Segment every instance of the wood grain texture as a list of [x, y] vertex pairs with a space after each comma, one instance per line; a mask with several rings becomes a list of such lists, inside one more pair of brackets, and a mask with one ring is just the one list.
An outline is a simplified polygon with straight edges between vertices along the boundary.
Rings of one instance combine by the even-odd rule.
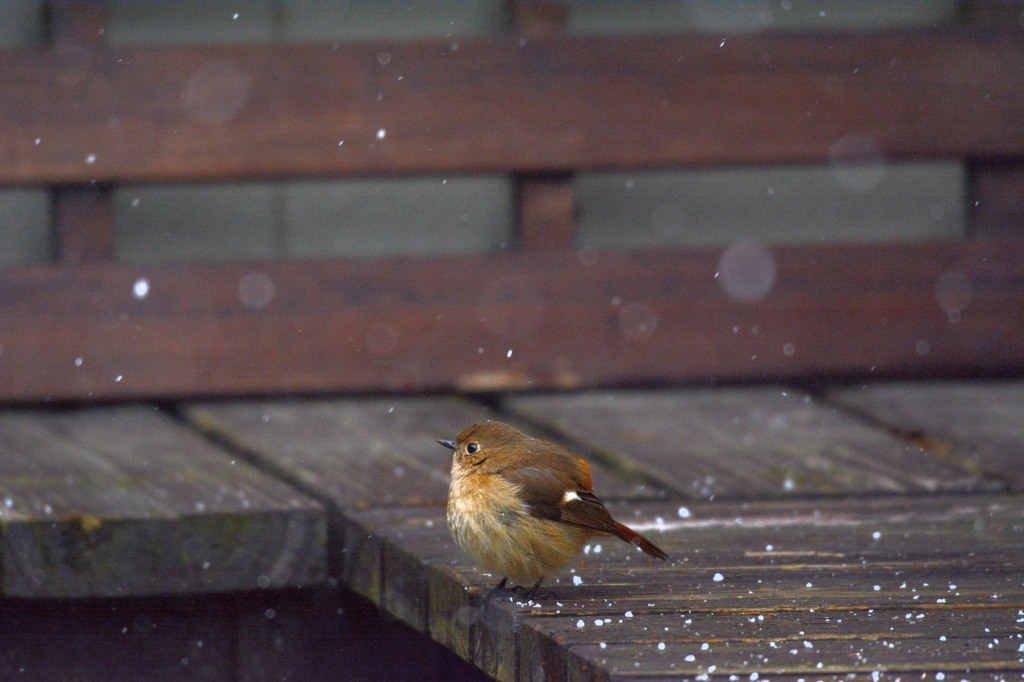
[[0, 415], [0, 527], [2, 531], [0, 590], [6, 596], [64, 598], [210, 592], [314, 584], [324, 580], [326, 568], [326, 515], [318, 503], [228, 455], [150, 408], [129, 407], [60, 413], [6, 412]]
[[1024, 508], [1015, 496], [927, 496], [743, 503], [691, 503], [687, 518], [678, 518], [676, 505], [658, 503], [613, 505], [613, 512], [650, 532], [673, 557], [672, 564], [654, 564], [623, 543], [611, 539], [594, 541], [579, 566], [546, 587], [550, 593], [528, 604], [503, 596], [481, 606], [481, 598], [495, 581], [460, 554], [444, 530], [442, 510], [378, 509], [354, 513], [382, 556], [383, 607], [416, 615], [408, 621], [499, 679], [605, 679], [643, 675], [751, 674], [810, 675], [880, 671], [961, 673], [1023, 670], [1018, 637], [1023, 605]]
[[[30, 401], [236, 395], [283, 392], [440, 390], [487, 391], [551, 387], [565, 388], [703, 379], [900, 376], [1024, 372], [1024, 244], [1017, 241], [956, 244], [792, 247], [604, 253], [490, 254], [483, 256], [160, 267], [95, 264], [72, 269], [33, 267], [0, 272], [0, 345], [0, 401]], [[146, 280], [146, 297], [135, 294], [138, 280]], [[940, 281], [951, 284], [949, 293], [936, 294]]]
[[256, 401], [197, 404], [186, 407], [185, 416], [199, 428], [252, 454], [265, 468], [292, 479], [338, 508], [401, 505], [443, 506], [447, 498], [451, 455], [435, 441], [452, 437], [467, 426], [489, 416], [485, 407], [456, 399], [396, 397], [364, 400]]
[[502, 401], [507, 408], [607, 459], [644, 472], [658, 483], [688, 497], [705, 499], [723, 497], [757, 498], [815, 494], [852, 494], [999, 488], [999, 484], [939, 460], [910, 442], [902, 441], [877, 428], [873, 428], [817, 402], [798, 389], [782, 387], [656, 391], [619, 391], [513, 396]]
[[[289, 480], [338, 509], [400, 505], [444, 507], [447, 502], [451, 453], [435, 442], [439, 439], [454, 439], [464, 428], [487, 419], [508, 419], [484, 404], [447, 397], [398, 397], [371, 399], [255, 401], [193, 404], [186, 407], [183, 414], [198, 428], [252, 455], [261, 467]], [[605, 495], [614, 498], [649, 498], [663, 495], [665, 491], [641, 481], [627, 480], [597, 463], [594, 474]]]
[[980, 475], [1000, 481], [1015, 491], [1024, 491], [1024, 448], [1021, 443], [1024, 432], [1024, 382], [974, 382], [873, 384], [857, 387], [831, 389], [825, 394], [828, 401], [854, 411], [917, 442], [935, 457]]
[[[853, 646], [844, 639], [813, 643], [807, 648], [795, 633], [790, 641], [778, 641], [776, 647], [727, 644], [700, 655], [700, 663], [688, 661], [696, 646], [670, 646], [664, 641], [652, 641], [641, 647], [613, 643], [603, 650], [597, 645], [586, 645], [575, 648], [573, 653], [580, 658], [579, 668], [569, 675], [569, 680], [612, 679], [647, 679], [658, 676], [681, 675], [701, 675], [713, 667], [716, 675], [750, 675], [753, 667], [773, 680], [776, 673], [810, 676], [851, 672], [871, 673], [883, 671], [895, 677], [902, 673], [971, 675], [976, 672], [1019, 671], [1020, 663], [1015, 657], [1014, 640], [1002, 639], [998, 646], [987, 647], [996, 639], [983, 632], [982, 622], [973, 622], [971, 630], [979, 634], [973, 637], [956, 636], [937, 643], [902, 638], [891, 635], [885, 638], [858, 642]], [[595, 666], [608, 670], [608, 677], [592, 675]]]
[[410, 173], [540, 172], [712, 164], [808, 163], [882, 156], [888, 159], [1019, 156], [1024, 149], [1024, 48], [1016, 31], [946, 29], [847, 34], [763, 34], [679, 37], [592, 37], [263, 46], [192, 46], [175, 49], [102, 49], [82, 45], [51, 51], [10, 51], [0, 54], [0, 80], [5, 96], [0, 112], [0, 183], [152, 182]]

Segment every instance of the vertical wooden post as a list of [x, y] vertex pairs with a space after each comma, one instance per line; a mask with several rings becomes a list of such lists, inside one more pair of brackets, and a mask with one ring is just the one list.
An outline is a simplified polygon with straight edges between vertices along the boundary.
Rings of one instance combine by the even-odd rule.
[[68, 264], [112, 260], [114, 256], [113, 206], [112, 193], [109, 186], [57, 186], [52, 189], [53, 225], [55, 231], [56, 259], [63, 264]]
[[1019, 26], [1024, 16], [1024, 0], [968, 0], [961, 5], [962, 19], [967, 23], [1001, 24], [1012, 26]]
[[[112, 190], [108, 184], [54, 186], [51, 191], [52, 213], [56, 260], [63, 265], [114, 259], [113, 203]], [[48, 9], [50, 48], [56, 52], [90, 52], [103, 49], [105, 45], [106, 3], [99, 0], [51, 0]]]
[[560, 35], [564, 33], [568, 18], [568, 9], [562, 0], [511, 0], [508, 4], [511, 27], [514, 32], [532, 37], [540, 37], [550, 35]]
[[106, 10], [106, 2], [102, 0], [50, 0], [48, 7], [48, 32], [52, 45], [73, 44], [78, 46], [98, 48], [105, 44]]
[[545, 174], [541, 175], [519, 175], [516, 179], [516, 204], [520, 246], [528, 250], [568, 249], [574, 247], [576, 208], [571, 176], [567, 174]]
[[[575, 246], [576, 223], [576, 209], [571, 173], [545, 173], [541, 174], [520, 174], [516, 176], [516, 221], [520, 247], [526, 250], [546, 250], [571, 249]], [[568, 18], [568, 8], [564, 2], [557, 0], [509, 0], [510, 27], [513, 32], [527, 38], [542, 38], [564, 34]]]
[[1024, 238], [1024, 158], [1009, 160], [971, 163], [969, 181], [970, 222], [969, 235], [978, 238]]
[[[968, 205], [969, 215], [968, 235], [973, 238], [1024, 238], [1024, 158], [969, 160], [969, 174]], [[967, 0], [961, 7], [961, 20], [965, 23], [995, 28], [1020, 29], [1024, 24], [1024, 0]]]

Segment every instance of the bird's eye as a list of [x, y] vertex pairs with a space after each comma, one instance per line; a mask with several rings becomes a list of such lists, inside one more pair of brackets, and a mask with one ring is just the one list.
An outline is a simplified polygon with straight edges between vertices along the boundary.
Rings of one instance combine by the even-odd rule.
[[479, 444], [474, 442], [467, 445], [466, 450], [468, 454], [475, 454], [479, 449]]

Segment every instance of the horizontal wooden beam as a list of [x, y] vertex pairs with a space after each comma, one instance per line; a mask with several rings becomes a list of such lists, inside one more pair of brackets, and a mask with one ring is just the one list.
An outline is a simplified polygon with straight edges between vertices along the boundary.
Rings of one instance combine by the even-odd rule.
[[478, 391], [686, 381], [813, 377], [920, 376], [932, 373], [1022, 373], [1024, 365], [1024, 241], [914, 245], [779, 247], [738, 244], [726, 249], [607, 253], [492, 254], [439, 258], [169, 266], [133, 266], [95, 263], [74, 267], [34, 267], [0, 271], [0, 401], [17, 402], [313, 392], [462, 389]]
[[1024, 149], [1024, 43], [1016, 30], [946, 28], [937, 30], [839, 34], [763, 34], [736, 36], [522, 38], [266, 46], [193, 46], [171, 49], [121, 48], [58, 44], [50, 51], [0, 51], [0, 184], [152, 182], [384, 174], [513, 172], [536, 173], [709, 164], [770, 164], [864, 160], [1020, 156]]

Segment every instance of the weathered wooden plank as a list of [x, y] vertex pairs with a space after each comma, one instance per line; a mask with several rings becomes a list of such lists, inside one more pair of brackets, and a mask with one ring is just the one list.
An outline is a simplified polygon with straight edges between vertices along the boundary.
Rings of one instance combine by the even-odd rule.
[[729, 643], [766, 643], [799, 639], [813, 642], [827, 639], [878, 640], [891, 638], [910, 639], [938, 639], [943, 636], [963, 635], [973, 629], [996, 638], [1016, 638], [1022, 616], [1012, 606], [994, 606], [965, 609], [931, 608], [909, 612], [903, 608], [869, 608], [853, 610], [827, 610], [773, 611], [740, 613], [735, 612], [687, 611], [658, 614], [635, 614], [631, 617], [598, 618], [588, 617], [581, 626], [577, 614], [547, 615], [523, 619], [533, 629], [566, 645], [607, 642], [622, 642], [643, 638], [663, 638], [670, 642], [718, 645]]
[[[430, 546], [451, 547], [442, 512], [447, 499], [451, 454], [436, 443], [438, 438], [453, 438], [466, 426], [494, 415], [488, 406], [444, 397], [378, 399], [259, 401], [195, 404], [184, 407], [182, 412], [193, 425], [247, 456], [254, 463], [318, 499], [333, 511], [330, 521], [330, 572], [358, 593], [378, 603], [384, 603], [392, 614], [414, 627], [426, 630], [429, 575], [416, 572], [409, 562], [428, 563]], [[393, 542], [385, 543], [379, 529], [353, 510], [395, 505], [431, 506], [442, 514], [438, 522], [444, 542], [437, 546], [437, 531], [430, 532], [429, 546], [415, 553], [394, 550], [393, 543], [401, 540], [404, 526], [386, 525]], [[611, 498], [649, 498], [663, 495], [663, 491], [642, 481], [623, 479], [604, 467], [595, 467], [595, 478]]]
[[[688, 645], [688, 654], [698, 653], [699, 643], [711, 642], [718, 652], [742, 650], [769, 655], [788, 638], [811, 642], [840, 638], [851, 644], [915, 637], [926, 639], [947, 635], [1005, 638], [1015, 636], [1023, 615], [1017, 615], [1024, 603], [1021, 572], [1009, 577], [1003, 571], [1013, 571], [1020, 560], [1019, 552], [1007, 563], [982, 570], [968, 561], [922, 572], [917, 562], [873, 563], [866, 571], [857, 565], [758, 568], [741, 577], [739, 568], [725, 569], [727, 577], [715, 584], [707, 569], [700, 585], [696, 574], [683, 571], [669, 579], [663, 571], [649, 571], [624, 583], [611, 576], [582, 600], [559, 595], [523, 612], [523, 605], [512, 606], [519, 625], [520, 674], [541, 668], [557, 679], [555, 672], [565, 665], [567, 651], [572, 655], [578, 645], [616, 644], [621, 648], [642, 651], [653, 641]], [[929, 625], [906, 634], [899, 625], [915, 626], [927, 621]], [[961, 621], [959, 629], [948, 630], [951, 621]], [[889, 622], [871, 621], [884, 613]], [[989, 609], [998, 609], [998, 618], [988, 615]], [[657, 589], [643, 590], [646, 584], [657, 585]], [[586, 591], [578, 586], [571, 593]]]
[[[856, 498], [718, 503], [689, 503], [652, 513], [649, 506], [634, 503], [617, 506], [621, 520], [656, 539], [679, 563], [707, 565], [790, 565], [876, 561], [952, 560], [965, 556], [1001, 556], [1003, 552], [1019, 552], [1023, 542], [1019, 520], [1024, 510], [1017, 496], [930, 496], [914, 497], [862, 496]], [[619, 542], [602, 542], [603, 552], [588, 556], [590, 562], [629, 560], [643, 557]]]
[[585, 662], [599, 669], [609, 646], [623, 647], [640, 640], [647, 646], [664, 642], [670, 656], [682, 652], [684, 668], [700, 667], [714, 675], [719, 665], [709, 659], [724, 652], [743, 655], [752, 663], [759, 656], [791, 658], [793, 648], [814, 648], [821, 641], [842, 640], [858, 647], [863, 642], [891, 642], [919, 639], [927, 643], [974, 635], [1013, 641], [1018, 633], [1020, 616], [1012, 606], [988, 609], [949, 610], [928, 610], [924, 618], [917, 618], [918, 612], [907, 618], [905, 609], [876, 608], [842, 611], [767, 611], [762, 613], [696, 612], [685, 611], [653, 615], [634, 614], [632, 618], [602, 614], [525, 617], [520, 630], [521, 679], [536, 679], [538, 671], [548, 680], [565, 679], [568, 660], [578, 667]]
[[[0, 401], [229, 395], [278, 392], [456, 389], [479, 391], [708, 379], [816, 376], [920, 375], [931, 372], [1024, 372], [1024, 317], [1006, 314], [1024, 305], [1024, 244], [1018, 242], [957, 244], [796, 247], [743, 251], [741, 269], [719, 267], [724, 254], [716, 250], [668, 250], [659, 252], [515, 254], [418, 259], [394, 258], [367, 261], [143, 267], [97, 264], [72, 269], [28, 268], [0, 272], [0, 343], [5, 347], [0, 372]], [[953, 322], [948, 313], [961, 299], [936, 303], [936, 282], [945, 275], [970, 286], [969, 307]], [[745, 281], [751, 256], [764, 276]], [[53, 338], [69, 339], [57, 349], [50, 349]]]
[[[300, 401], [256, 401], [198, 404], [187, 407], [184, 414], [200, 428], [257, 456], [262, 465], [288, 478], [336, 507], [398, 505], [446, 505], [452, 454], [438, 445], [437, 439], [452, 439], [467, 426], [496, 416], [492, 409], [483, 404], [445, 397], [397, 398]], [[608, 497], [651, 498], [664, 493], [654, 485], [622, 479], [606, 468], [597, 465], [594, 476]]]
[[916, 614], [920, 609], [971, 608], [979, 604], [1024, 606], [1024, 574], [1011, 562], [1020, 560], [1018, 554], [991, 565], [983, 561], [976, 567], [965, 561], [949, 561], [933, 566], [920, 559], [895, 562], [871, 562], [867, 569], [842, 563], [746, 567], [717, 564], [688, 567], [663, 567], [623, 561], [618, 565], [575, 569], [573, 577], [581, 583], [552, 581], [548, 596], [532, 607], [537, 612], [549, 611], [553, 600], [561, 611], [583, 617], [628, 611], [636, 615], [694, 611], [754, 613], [815, 609], [822, 611], [895, 607]]
[[621, 391], [513, 396], [504, 400], [504, 406], [551, 430], [561, 433], [591, 452], [627, 468], [638, 469], [658, 483], [684, 495], [698, 498], [783, 496], [793, 494], [832, 494], [979, 489], [986, 484], [962, 469], [941, 461], [915, 446], [816, 403], [808, 393], [785, 387], [727, 389], [717, 388], [663, 391]]
[[330, 574], [360, 595], [378, 604], [383, 600], [383, 539], [357, 521], [350, 514], [343, 518], [332, 518], [329, 540]]
[[[905, 680], [907, 676], [905, 672], [896, 671], [892, 672], [873, 670], [864, 672], [850, 673], [817, 673], [811, 676], [806, 673], [781, 675], [773, 674], [768, 679], [778, 682], [808, 682], [811, 678], [816, 682], [865, 682], [869, 680], [873, 682], [895, 682]], [[982, 682], [1007, 682], [1011, 680], [1024, 679], [1024, 675], [1013, 671], [975, 671], [971, 670], [970, 675], [962, 675], [960, 679]], [[921, 673], [915, 677], [928, 679], [929, 675], [936, 676], [937, 672]], [[727, 676], [719, 679], [728, 679], [732, 676]], [[751, 679], [749, 674], [745, 679]], [[736, 677], [742, 679], [741, 675]]]
[[[723, 671], [737, 664], [730, 652], [749, 649], [754, 657], [776, 651], [771, 642], [801, 637], [836, 662], [837, 669], [868, 670], [839, 652], [837, 641], [876, 650], [880, 641], [899, 641], [888, 660], [894, 670], [930, 669], [924, 655], [957, 671], [977, 663], [980, 670], [1013, 667], [1006, 640], [1017, 632], [1024, 607], [1024, 506], [1016, 496], [927, 496], [746, 503], [693, 503], [681, 519], [676, 505], [656, 503], [612, 505], [617, 515], [652, 533], [675, 560], [668, 565], [646, 561], [624, 544], [613, 540], [594, 542], [577, 569], [546, 584], [549, 593], [528, 604], [498, 597], [482, 608], [481, 599], [497, 579], [473, 566], [449, 538], [441, 509], [376, 509], [358, 513], [359, 522], [376, 538], [383, 559], [381, 605], [404, 614], [416, 613], [410, 622], [498, 679], [524, 679], [538, 669], [556, 679], [572, 671], [573, 661], [582, 661], [599, 680], [611, 670], [597, 660], [646, 650], [653, 637], [645, 629], [679, 626], [655, 639], [676, 645], [707, 641], [715, 643]], [[940, 646], [928, 649], [946, 626], [969, 623], [955, 633], [961, 640], [1002, 638], [1004, 645], [975, 657], [961, 657]], [[423, 590], [428, 589], [426, 623], [421, 621]], [[619, 647], [613, 653], [599, 646], [601, 640]], [[841, 622], [853, 618], [857, 623], [844, 631]]]
[[[469, 580], [461, 568], [467, 568], [467, 560], [451, 539], [440, 510], [425, 516], [410, 517], [406, 509], [370, 511], [359, 516], [374, 528], [385, 545], [382, 573], [384, 582], [382, 607], [400, 617], [409, 613], [401, 606], [413, 600], [425, 605], [426, 609], [417, 611], [417, 620], [406, 620], [409, 624], [421, 629], [493, 677], [500, 679], [516, 679], [518, 631], [515, 618], [509, 618], [508, 613], [479, 605], [482, 594], [500, 579], [471, 567]], [[401, 569], [416, 571], [411, 579], [394, 572], [400, 566], [393, 558], [402, 557]]]
[[192, 46], [174, 49], [87, 49], [0, 53], [0, 78], [6, 98], [0, 112], [0, 183], [159, 181], [352, 174], [520, 171], [535, 172], [693, 164], [819, 162], [880, 156], [907, 159], [1018, 155], [1024, 150], [1024, 132], [1018, 114], [1024, 107], [1024, 49], [1016, 31], [947, 28], [930, 31], [800, 35], [760, 33], [720, 36], [594, 37], [263, 46]]
[[[790, 674], [816, 677], [821, 674], [882, 671], [911, 674], [956, 675], [960, 678], [975, 671], [997, 671], [1020, 672], [1024, 662], [1017, 650], [1018, 640], [993, 638], [980, 633], [972, 637], [949, 637], [944, 641], [923, 642], [917, 639], [851, 642], [845, 639], [818, 641], [808, 647], [799, 642], [784, 644], [782, 650], [765, 645], [757, 647], [733, 646], [716, 648], [697, 657], [692, 647], [673, 647], [658, 639], [642, 644], [609, 644], [602, 650], [599, 645], [585, 645], [572, 648], [572, 654], [579, 662], [569, 662], [570, 680], [616, 679], [667, 676], [693, 676], [705, 674], [714, 665], [713, 675], [725, 679], [731, 676]], [[598, 666], [603, 674], [593, 674]]]
[[[390, 612], [412, 626], [426, 630], [426, 600], [428, 576], [415, 574], [408, 564], [412, 555], [418, 563], [426, 562], [432, 547], [452, 549], [442, 513], [447, 497], [451, 454], [435, 443], [437, 438], [452, 438], [466, 426], [494, 415], [490, 407], [461, 400], [441, 397], [210, 403], [186, 406], [182, 413], [196, 426], [243, 453], [262, 468], [288, 480], [335, 511], [331, 524], [332, 570], [361, 595], [387, 605]], [[406, 526], [390, 518], [384, 528], [391, 543], [384, 543], [380, 529], [352, 510], [396, 505], [437, 507], [442, 515], [437, 521], [443, 541], [438, 545], [437, 531], [429, 531], [426, 545], [416, 552], [394, 551], [405, 547]], [[659, 493], [657, 487], [623, 479], [598, 464], [594, 476], [609, 498], [648, 498]], [[381, 577], [392, 576], [390, 583]]]
[[829, 401], [856, 412], [894, 431], [914, 440], [936, 457], [964, 469], [999, 480], [1016, 491], [1024, 490], [1024, 383], [1012, 381], [995, 382], [950, 382], [875, 384], [858, 387], [830, 389], [825, 395]]
[[397, 397], [374, 399], [254, 401], [196, 404], [184, 408], [184, 414], [197, 427], [256, 456], [260, 465], [290, 478], [337, 507], [395, 505], [444, 505], [447, 498], [451, 454], [436, 443], [437, 438], [450, 438], [470, 424], [488, 417], [487, 407], [458, 399]]
[[54, 413], [0, 413], [0, 528], [2, 532], [0, 588], [5, 595], [24, 597], [76, 597], [195, 593], [312, 584], [324, 580], [326, 569], [326, 514], [319, 504], [290, 487], [264, 475], [153, 410], [143, 406]]
[[430, 573], [429, 592], [429, 632], [432, 638], [452, 650], [463, 659], [472, 662], [474, 658], [473, 632], [482, 614], [477, 602], [473, 602], [471, 590], [454, 577], [450, 571], [435, 570]]

